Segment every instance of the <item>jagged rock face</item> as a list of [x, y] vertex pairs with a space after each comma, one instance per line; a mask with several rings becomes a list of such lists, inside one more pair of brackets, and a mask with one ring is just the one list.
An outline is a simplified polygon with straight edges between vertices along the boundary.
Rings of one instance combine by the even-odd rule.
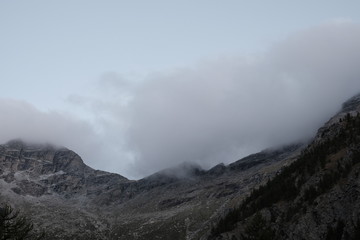
[[1, 172], [0, 179], [14, 186], [10, 189], [16, 193], [22, 195], [28, 195], [38, 197], [44, 195], [50, 195], [57, 194], [66, 198], [79, 196], [84, 194], [93, 199], [95, 195], [101, 195], [92, 189], [100, 189], [105, 185], [109, 187], [115, 184], [120, 184], [129, 181], [119, 175], [94, 170], [84, 164], [81, 158], [74, 152], [64, 148], [58, 149], [51, 146], [45, 146], [27, 145], [20, 141], [14, 141], [0, 146], [0, 160]]

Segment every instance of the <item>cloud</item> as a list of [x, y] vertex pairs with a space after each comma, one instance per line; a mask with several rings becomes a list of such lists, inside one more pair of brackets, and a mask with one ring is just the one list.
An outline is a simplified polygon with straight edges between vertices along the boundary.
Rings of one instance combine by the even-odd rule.
[[291, 35], [286, 39], [276, 43], [266, 52], [258, 56], [236, 57], [223, 57], [213, 60], [208, 60], [189, 67], [150, 75], [141, 81], [134, 81], [115, 73], [105, 73], [93, 87], [93, 91], [69, 96], [67, 101], [71, 106], [70, 112], [42, 112], [26, 102], [6, 99], [0, 99], [0, 128], [1, 134], [0, 141], [5, 142], [14, 138], [22, 138], [26, 140], [50, 142], [68, 147], [80, 154], [86, 163], [95, 168], [119, 173], [130, 178], [138, 178], [146, 176], [162, 169], [174, 166], [183, 162], [195, 162], [206, 168], [221, 162], [229, 163], [251, 153], [270, 147], [288, 143], [313, 136], [318, 128], [332, 115], [338, 111], [345, 100], [360, 91], [360, 25], [349, 22], [337, 22], [316, 27]]
[[88, 161], [101, 161], [101, 154], [102, 144], [92, 126], [87, 122], [79, 119], [67, 113], [57, 112], [43, 112], [39, 110], [32, 105], [24, 101], [2, 98], [0, 101], [0, 123], [0, 142], [3, 143], [13, 139], [21, 139], [28, 142], [43, 143], [48, 143], [60, 146], [64, 146], [70, 148], [79, 154]]
[[320, 26], [297, 33], [278, 43], [261, 56], [251, 58], [221, 58], [215, 61], [207, 61], [191, 68], [179, 69], [170, 73], [156, 74], [146, 81], [133, 92], [134, 97], [128, 106], [127, 120], [129, 125], [124, 134], [127, 147], [133, 154], [133, 171], [141, 175], [146, 175], [163, 168], [169, 167], [185, 161], [192, 161], [208, 167], [220, 162], [228, 163], [256, 150], [286, 143], [313, 136], [319, 126], [340, 108], [343, 101], [360, 91], [360, 25], [344, 22], [339, 22]]

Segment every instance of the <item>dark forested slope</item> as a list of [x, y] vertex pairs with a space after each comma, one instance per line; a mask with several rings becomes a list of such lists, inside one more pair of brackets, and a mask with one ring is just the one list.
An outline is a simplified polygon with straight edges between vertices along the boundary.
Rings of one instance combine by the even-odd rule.
[[345, 103], [342, 111], [321, 128], [312, 143], [302, 151], [298, 159], [288, 166], [284, 167], [279, 174], [265, 184], [253, 190], [250, 195], [238, 204], [240, 205], [230, 211], [214, 226], [208, 239], [338, 239], [359, 239], [360, 229], [360, 123], [359, 107], [360, 99], [358, 95]]

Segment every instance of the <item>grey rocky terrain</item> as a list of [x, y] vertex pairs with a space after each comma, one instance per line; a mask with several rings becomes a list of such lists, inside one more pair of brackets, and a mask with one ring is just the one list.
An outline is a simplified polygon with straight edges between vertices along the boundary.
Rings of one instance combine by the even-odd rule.
[[20, 141], [13, 141], [0, 146], [0, 176], [1, 200], [12, 203], [28, 214], [35, 222], [38, 227], [43, 228], [55, 239], [81, 239], [91, 237], [95, 239], [167, 239], [167, 236], [172, 236], [176, 239], [198, 239], [228, 209], [232, 207], [232, 202], [236, 199], [240, 199], [253, 187], [272, 177], [282, 166], [296, 157], [302, 145], [295, 145], [280, 149], [264, 151], [247, 157], [227, 166], [220, 164], [207, 171], [190, 163], [184, 163], [172, 169], [167, 169], [137, 181], [131, 181], [117, 174], [95, 170], [85, 165], [79, 156], [71, 150], [49, 146], [27, 144]]

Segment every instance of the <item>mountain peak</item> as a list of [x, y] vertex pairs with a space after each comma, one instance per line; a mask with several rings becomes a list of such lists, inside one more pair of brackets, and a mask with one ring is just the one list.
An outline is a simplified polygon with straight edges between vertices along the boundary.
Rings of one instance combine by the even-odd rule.
[[190, 162], [184, 162], [174, 167], [167, 168], [157, 172], [147, 177], [140, 180], [141, 182], [152, 185], [152, 186], [166, 184], [179, 181], [179, 180], [192, 179], [193, 179], [201, 175], [206, 172], [198, 165], [198, 164]]
[[340, 112], [347, 112], [356, 111], [360, 111], [360, 93], [351, 98], [345, 102], [344, 102], [342, 106], [342, 111]]
[[201, 167], [201, 166], [195, 163], [191, 162], [182, 162], [182, 163], [174, 167], [164, 169], [154, 174], [157, 175], [161, 175], [178, 178], [178, 179], [189, 178], [194, 177], [198, 175], [202, 172], [204, 171]]
[[25, 143], [22, 139], [14, 139], [9, 141], [6, 144], [4, 144], [10, 148], [17, 149], [21, 149], [28, 145], [29, 144]]
[[68, 150], [68, 149], [64, 147], [60, 147], [49, 143], [38, 143], [25, 141], [19, 138], [20, 139], [14, 139], [9, 141], [4, 144], [8, 148], [21, 150], [22, 149], [32, 150], [37, 149], [37, 150], [41, 149], [48, 150]]

